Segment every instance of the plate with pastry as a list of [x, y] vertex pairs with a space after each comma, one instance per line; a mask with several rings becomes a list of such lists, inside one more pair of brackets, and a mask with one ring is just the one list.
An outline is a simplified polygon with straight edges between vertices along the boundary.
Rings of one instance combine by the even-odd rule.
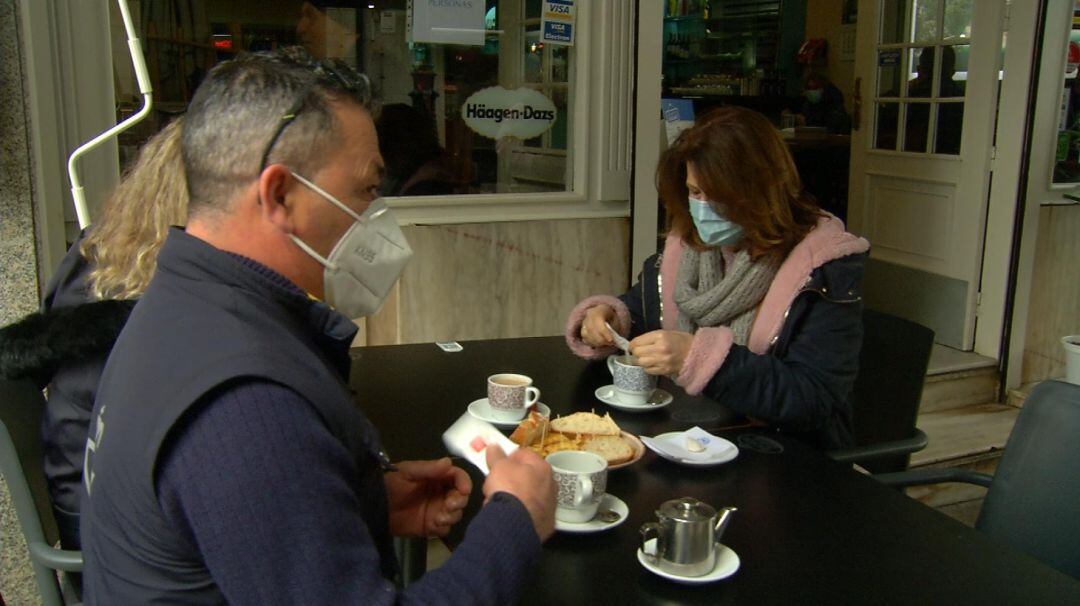
[[527, 418], [520, 423], [510, 437], [512, 441], [535, 452], [542, 457], [564, 450], [582, 450], [598, 454], [607, 461], [609, 470], [615, 470], [631, 465], [642, 458], [646, 448], [637, 437], [620, 429], [608, 414], [601, 416], [591, 412], [580, 412], [552, 419], [531, 411]]
[[710, 466], [726, 463], [736, 458], [739, 453], [738, 447], [726, 439], [710, 434], [698, 426], [682, 432], [670, 432], [651, 437], [642, 437], [643, 443], [662, 458], [681, 464], [693, 466]]

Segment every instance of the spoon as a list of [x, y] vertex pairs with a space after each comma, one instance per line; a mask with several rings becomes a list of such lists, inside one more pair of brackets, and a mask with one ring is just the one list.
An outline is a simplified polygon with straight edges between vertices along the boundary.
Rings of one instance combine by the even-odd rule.
[[620, 514], [613, 510], [607, 509], [605, 510], [598, 511], [594, 519], [603, 523], [610, 524], [619, 521], [621, 517]]
[[626, 355], [630, 355], [630, 350], [629, 341], [623, 337], [616, 331], [613, 328], [607, 321], [605, 325], [608, 329], [617, 347], [618, 347], [624, 351]]

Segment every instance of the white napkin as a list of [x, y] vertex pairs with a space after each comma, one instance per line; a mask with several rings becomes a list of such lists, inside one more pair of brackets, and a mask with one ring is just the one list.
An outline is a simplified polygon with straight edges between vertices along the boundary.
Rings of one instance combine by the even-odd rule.
[[[683, 432], [674, 433], [655, 438], [641, 436], [642, 443], [659, 453], [666, 454], [676, 459], [691, 461], [706, 461], [719, 458], [735, 446], [731, 442], [711, 434], [696, 426]], [[694, 452], [687, 449], [687, 439], [693, 439], [705, 449], [700, 452]]]
[[470, 413], [466, 412], [449, 428], [442, 435], [444, 444], [450, 453], [461, 457], [473, 464], [486, 476], [489, 472], [486, 461], [486, 448], [488, 444], [494, 443], [500, 445], [507, 456], [519, 447], [491, 424], [473, 417]]

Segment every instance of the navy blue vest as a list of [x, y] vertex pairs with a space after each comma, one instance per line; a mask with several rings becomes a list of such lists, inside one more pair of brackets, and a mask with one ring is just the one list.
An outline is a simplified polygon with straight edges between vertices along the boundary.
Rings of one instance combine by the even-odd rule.
[[156, 275], [132, 313], [107, 362], [95, 404], [88, 442], [82, 529], [87, 604], [199, 604], [224, 603], [224, 599], [194, 547], [165, 518], [157, 501], [154, 478], [160, 450], [171, 428], [194, 403], [216, 387], [239, 377], [263, 379], [285, 385], [305, 398], [356, 460], [359, 477], [352, 480], [363, 509], [363, 517], [381, 555], [384, 576], [392, 576], [396, 566], [387, 524], [387, 506], [378, 436], [352, 399], [346, 381], [350, 364], [348, 349], [357, 328], [350, 320], [302, 294], [282, 277], [173, 228], [159, 255]]

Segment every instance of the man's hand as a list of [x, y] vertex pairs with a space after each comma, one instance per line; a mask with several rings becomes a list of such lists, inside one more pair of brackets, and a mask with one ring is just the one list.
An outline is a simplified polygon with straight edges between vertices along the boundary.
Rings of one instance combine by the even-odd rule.
[[508, 457], [498, 445], [490, 445], [485, 453], [490, 472], [483, 486], [486, 503], [496, 492], [506, 492], [518, 498], [526, 507], [540, 540], [544, 541], [552, 535], [555, 529], [556, 487], [550, 467], [539, 455], [525, 448], [519, 448]]
[[448, 457], [431, 461], [404, 461], [397, 464], [398, 471], [384, 473], [384, 480], [388, 493], [390, 530], [394, 536], [417, 537], [446, 536], [452, 526], [460, 520], [472, 489], [472, 482], [465, 471], [452, 465]]
[[614, 309], [604, 303], [587, 309], [580, 331], [580, 336], [585, 343], [593, 347], [613, 346], [614, 342], [610, 332], [604, 324], [615, 319], [616, 315]]
[[648, 374], [661, 376], [678, 375], [690, 350], [694, 336], [687, 332], [664, 330], [657, 330], [638, 336], [630, 342], [630, 347], [638, 362]]

